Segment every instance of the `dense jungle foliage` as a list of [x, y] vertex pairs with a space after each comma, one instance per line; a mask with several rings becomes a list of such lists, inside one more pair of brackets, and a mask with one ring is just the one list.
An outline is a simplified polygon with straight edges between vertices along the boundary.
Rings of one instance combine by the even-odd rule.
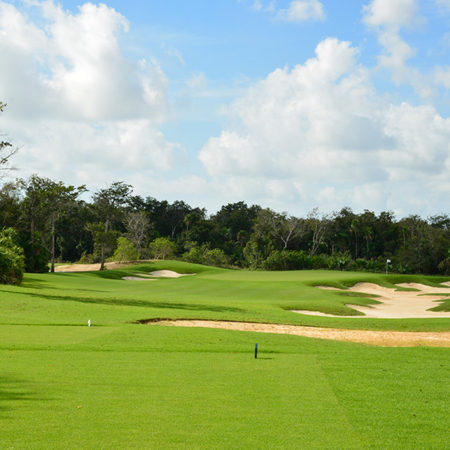
[[176, 258], [191, 262], [225, 267], [230, 266], [267, 270], [332, 269], [383, 272], [388, 266], [389, 272], [450, 275], [450, 217], [444, 213], [423, 219], [415, 214], [398, 220], [390, 210], [379, 214], [366, 210], [359, 214], [346, 207], [327, 215], [315, 208], [305, 217], [301, 218], [242, 202], [224, 205], [218, 212], [209, 216], [204, 208], [194, 208], [182, 201], [170, 202], [132, 194], [132, 186], [119, 181], [93, 194], [88, 202], [79, 198], [87, 191], [85, 186], [74, 187], [34, 175], [29, 178], [5, 183], [0, 187], [0, 229], [14, 229], [14, 241], [24, 250], [25, 270], [29, 272], [42, 272], [54, 269], [55, 262], [100, 262], [103, 268], [106, 259], [122, 260], [157, 258], [161, 259]]

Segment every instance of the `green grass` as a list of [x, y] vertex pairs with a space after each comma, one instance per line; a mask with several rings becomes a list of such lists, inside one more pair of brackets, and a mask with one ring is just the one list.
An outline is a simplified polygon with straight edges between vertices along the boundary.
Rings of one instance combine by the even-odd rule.
[[[357, 281], [369, 281], [387, 285], [405, 281], [389, 276], [326, 271], [270, 273], [222, 270], [173, 262], [156, 262], [103, 273], [26, 275], [23, 287], [0, 286], [0, 448], [31, 449], [326, 449], [334, 450], [357, 449], [450, 449], [450, 383], [450, 348], [384, 348], [292, 336], [221, 330], [135, 324], [137, 320], [155, 318], [201, 318], [302, 324], [351, 328], [415, 330], [449, 330], [450, 319], [392, 320], [362, 320], [304, 317], [285, 310], [289, 304], [327, 311], [344, 309], [348, 297], [310, 287], [318, 283], [348, 286]], [[145, 282], [122, 281], [121, 276], [167, 268], [182, 273], [196, 272], [196, 276]], [[413, 281], [435, 284], [444, 280], [418, 276]], [[366, 304], [377, 300], [353, 295], [352, 303]], [[253, 358], [256, 341], [260, 350], [258, 359]]]
[[[289, 310], [310, 310], [339, 315], [361, 315], [355, 310], [345, 305], [350, 301], [342, 293], [317, 289], [315, 285], [322, 284], [340, 287], [351, 286], [358, 282], [367, 281], [394, 288], [396, 283], [415, 282], [438, 286], [445, 278], [401, 276], [359, 273], [323, 271], [279, 272], [257, 272], [219, 269], [173, 261], [161, 261], [130, 266], [122, 269], [83, 273], [27, 274], [21, 286], [0, 286], [2, 305], [0, 313], [0, 323], [41, 324], [85, 324], [89, 318], [96, 324], [112, 324], [159, 318], [187, 318], [293, 324], [325, 327], [423, 331], [442, 331], [448, 329], [448, 319], [387, 320], [369, 319], [356, 323], [353, 319], [312, 316], [293, 313]], [[122, 277], [159, 269], [168, 269], [183, 273], [197, 273], [193, 276], [174, 279], [159, 279], [155, 281], [123, 281]], [[351, 304], [363, 306], [379, 303], [373, 296], [351, 295]], [[441, 311], [450, 311], [450, 298], [439, 307]]]

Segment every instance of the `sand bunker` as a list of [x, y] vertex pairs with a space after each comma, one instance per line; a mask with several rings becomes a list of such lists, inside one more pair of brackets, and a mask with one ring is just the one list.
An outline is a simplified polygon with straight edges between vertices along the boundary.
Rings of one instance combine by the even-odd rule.
[[130, 276], [126, 277], [122, 277], [123, 280], [144, 281], [156, 281], [156, 278], [177, 278], [190, 275], [195, 275], [193, 274], [180, 274], [173, 271], [167, 270], [159, 270], [154, 272], [146, 273], [137, 273], [138, 277], [134, 277]]
[[153, 322], [149, 325], [162, 325], [186, 327], [198, 327], [215, 328], [231, 330], [294, 335], [315, 338], [336, 340], [361, 343], [386, 347], [413, 347], [417, 346], [450, 347], [450, 332], [407, 332], [385, 331], [349, 330], [322, 328], [288, 325], [266, 324], [235, 322], [196, 320], [182, 320], [178, 321], [169, 321]]
[[[450, 294], [449, 283], [445, 282], [441, 288], [431, 287], [425, 285], [412, 283], [399, 284], [398, 286], [415, 289], [418, 291], [398, 291], [370, 283], [358, 283], [346, 291], [323, 286], [315, 286], [319, 288], [346, 292], [350, 291], [378, 295], [376, 300], [382, 303], [367, 307], [350, 304], [346, 305], [365, 314], [362, 316], [336, 316], [313, 311], [297, 310], [292, 312], [310, 315], [315, 315], [333, 317], [363, 318], [439, 318], [450, 317], [450, 312], [441, 312], [429, 311], [429, 309], [436, 307], [440, 301], [444, 301], [447, 297], [444, 294]], [[434, 294], [432, 295], [423, 295], [425, 294]]]
[[[76, 264], [57, 266], [55, 268], [55, 272], [61, 272], [70, 273], [92, 271], [99, 271], [101, 266], [98, 262], [97, 264]], [[114, 262], [109, 262], [104, 264], [107, 269], [117, 269], [125, 267], [137, 263], [135, 262], [122, 263]]]
[[147, 273], [146, 276], [158, 277], [167, 278], [177, 278], [185, 276], [193, 275], [195, 274], [180, 274], [173, 271], [167, 270], [160, 270], [152, 272], [151, 271], [148, 275]]

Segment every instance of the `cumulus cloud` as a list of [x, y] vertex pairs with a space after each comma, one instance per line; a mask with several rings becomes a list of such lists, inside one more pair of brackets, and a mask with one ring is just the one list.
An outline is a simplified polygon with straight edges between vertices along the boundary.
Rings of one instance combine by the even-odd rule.
[[[228, 112], [238, 124], [234, 129], [224, 130], [219, 137], [210, 138], [198, 156], [217, 184], [225, 183], [227, 190], [231, 178], [234, 185], [246, 189], [252, 180], [258, 179], [258, 188], [265, 198], [288, 198], [288, 203], [297, 202], [323, 204], [323, 197], [329, 196], [339, 202], [338, 207], [344, 204], [358, 204], [364, 193], [376, 188], [382, 195], [371, 195], [381, 208], [389, 207], [400, 210], [406, 205], [399, 193], [409, 190], [409, 196], [418, 189], [416, 185], [431, 186], [431, 179], [446, 179], [450, 165], [450, 119], [443, 119], [432, 106], [413, 106], [407, 103], [396, 105], [387, 102], [377, 95], [370, 81], [370, 72], [357, 63], [358, 51], [349, 43], [330, 38], [321, 42], [316, 49], [316, 56], [290, 70], [278, 69], [249, 89], [245, 95], [230, 105]], [[386, 192], [385, 184], [390, 186], [399, 185], [397, 192]]]
[[[129, 31], [129, 23], [125, 17], [103, 4], [97, 5], [85, 3], [75, 15], [51, 1], [32, 2], [34, 22], [28, 18], [25, 10], [20, 10], [13, 4], [0, 2], [0, 59], [2, 63], [0, 74], [0, 98], [10, 107], [2, 119], [4, 126], [23, 148], [20, 153], [24, 170], [38, 171], [40, 159], [45, 159], [43, 170], [46, 175], [61, 178], [63, 174], [74, 171], [74, 163], [81, 167], [85, 163], [95, 161], [112, 171], [125, 167], [131, 170], [147, 165], [154, 170], [168, 170], [173, 164], [177, 145], [166, 142], [157, 125], [167, 119], [168, 111], [167, 96], [168, 80], [155, 60], [132, 60], [123, 54], [119, 40], [120, 35]], [[45, 157], [33, 153], [42, 148], [46, 149]], [[125, 162], [119, 163], [119, 155], [128, 155]]]

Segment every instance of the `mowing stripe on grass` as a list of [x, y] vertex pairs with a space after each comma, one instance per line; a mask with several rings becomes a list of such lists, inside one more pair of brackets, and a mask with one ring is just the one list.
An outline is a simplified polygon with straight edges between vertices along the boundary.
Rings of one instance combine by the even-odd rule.
[[[222, 449], [256, 448], [261, 449], [361, 449], [361, 445], [328, 383], [314, 355], [261, 355], [258, 361], [246, 354], [200, 353], [104, 353], [49, 351], [15, 351], [13, 355], [1, 350], [0, 357], [9, 359], [7, 375], [12, 382], [0, 388], [2, 435], [4, 448], [62, 449], [89, 448], [89, 443], [94, 442], [97, 449], [191, 449], [195, 448]], [[26, 433], [17, 434], [18, 427], [25, 427]], [[26, 370], [32, 365], [33, 371]]]

